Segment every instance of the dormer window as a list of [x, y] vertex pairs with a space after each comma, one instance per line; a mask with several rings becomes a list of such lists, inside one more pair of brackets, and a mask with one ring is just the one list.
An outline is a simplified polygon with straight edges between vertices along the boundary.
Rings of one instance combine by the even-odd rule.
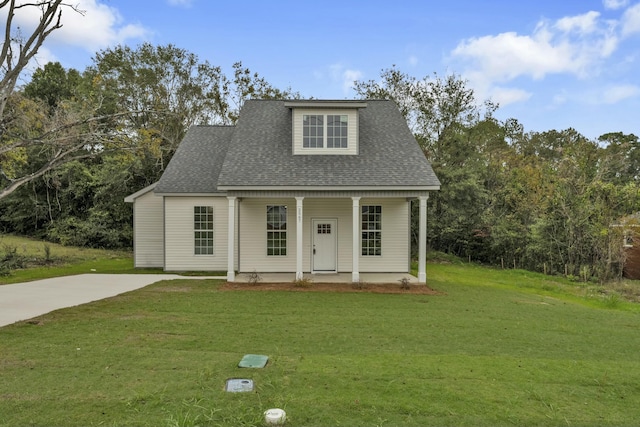
[[366, 107], [366, 103], [354, 101], [310, 101], [289, 101], [284, 105], [292, 109], [292, 121], [293, 155], [357, 155], [359, 151], [358, 130], [358, 110]]
[[334, 114], [320, 115], [322, 114], [303, 114], [303, 148], [348, 148], [348, 116], [345, 114], [338, 115]]

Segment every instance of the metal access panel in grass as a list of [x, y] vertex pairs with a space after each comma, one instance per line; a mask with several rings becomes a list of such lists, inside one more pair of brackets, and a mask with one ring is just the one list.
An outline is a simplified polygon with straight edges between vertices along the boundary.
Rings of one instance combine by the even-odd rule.
[[244, 368], [264, 368], [268, 362], [268, 356], [264, 355], [246, 354], [239, 363], [237, 367]]
[[225, 390], [228, 392], [248, 392], [253, 391], [254, 385], [253, 380], [249, 379], [229, 379], [226, 383]]

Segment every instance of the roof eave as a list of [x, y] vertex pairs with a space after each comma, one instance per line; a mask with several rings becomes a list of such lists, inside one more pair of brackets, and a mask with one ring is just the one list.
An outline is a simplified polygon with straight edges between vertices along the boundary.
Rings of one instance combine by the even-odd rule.
[[305, 101], [288, 101], [284, 103], [284, 106], [290, 108], [345, 108], [350, 109], [367, 108], [367, 102], [347, 101], [319, 101], [307, 100]]
[[226, 191], [218, 191], [216, 192], [156, 192], [154, 195], [164, 197], [217, 197], [226, 196]]
[[145, 194], [155, 189], [157, 182], [154, 183], [130, 195], [125, 197], [124, 200], [127, 203], [134, 203], [135, 199], [136, 199]]
[[409, 190], [414, 191], [436, 191], [440, 190], [440, 185], [426, 185], [424, 186], [218, 186], [219, 190], [228, 191], [405, 191]]

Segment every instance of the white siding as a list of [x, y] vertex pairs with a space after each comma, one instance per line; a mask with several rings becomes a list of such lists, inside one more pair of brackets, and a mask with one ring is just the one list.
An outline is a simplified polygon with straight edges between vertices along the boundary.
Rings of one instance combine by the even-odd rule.
[[162, 197], [155, 196], [152, 190], [135, 199], [133, 207], [134, 231], [134, 267], [138, 268], [153, 267], [162, 267], [164, 258], [163, 247], [164, 249], [163, 226], [163, 208]]
[[360, 205], [382, 205], [382, 256], [360, 256], [360, 272], [408, 272], [410, 262], [409, 257], [410, 250], [409, 245], [409, 203], [404, 199], [360, 199]]
[[[331, 154], [354, 155], [358, 154], [358, 113], [356, 109], [310, 109], [306, 108], [304, 109], [294, 109], [292, 114], [293, 118], [292, 128], [293, 140], [293, 153], [295, 154], [314, 155], [312, 154], [324, 155]], [[346, 149], [340, 148], [332, 149], [322, 148], [318, 149], [308, 148], [303, 148], [303, 128], [302, 124], [303, 120], [302, 116], [307, 114], [314, 115], [325, 115], [329, 114], [344, 115], [348, 115], [348, 146]]]
[[[239, 267], [240, 272], [295, 272], [296, 262], [296, 202], [294, 198], [271, 199], [245, 198], [239, 205], [240, 262]], [[359, 205], [382, 205], [382, 256], [361, 256], [359, 246], [356, 250], [360, 259], [360, 272], [407, 272], [409, 267], [409, 233], [408, 204], [405, 199], [366, 199], [362, 198]], [[311, 229], [313, 219], [336, 219], [338, 230], [338, 272], [352, 272], [352, 198], [325, 198], [321, 199], [305, 198], [303, 202], [303, 270], [308, 273], [311, 269], [311, 244], [312, 240]], [[287, 205], [287, 256], [267, 256], [266, 205]], [[360, 229], [357, 232], [360, 240]]]
[[[296, 199], [249, 199], [245, 198], [239, 204], [239, 246], [240, 256], [239, 271], [244, 272], [295, 272], [296, 262], [296, 224], [295, 219]], [[267, 238], [266, 219], [267, 205], [287, 205], [287, 256], [267, 256]]]
[[[228, 201], [226, 197], [172, 197], [166, 196], [164, 200], [165, 218], [165, 271], [227, 271]], [[213, 206], [214, 234], [214, 255], [195, 255], [194, 250], [194, 206]]]

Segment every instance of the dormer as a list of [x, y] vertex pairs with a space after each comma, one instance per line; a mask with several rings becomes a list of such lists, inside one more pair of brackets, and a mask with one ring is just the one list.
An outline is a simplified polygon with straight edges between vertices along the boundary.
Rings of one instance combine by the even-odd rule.
[[367, 103], [359, 101], [322, 101], [307, 100], [303, 101], [288, 101], [284, 105], [292, 109], [292, 149], [294, 155], [357, 155], [359, 151], [359, 124], [358, 113], [360, 108], [366, 108]]

